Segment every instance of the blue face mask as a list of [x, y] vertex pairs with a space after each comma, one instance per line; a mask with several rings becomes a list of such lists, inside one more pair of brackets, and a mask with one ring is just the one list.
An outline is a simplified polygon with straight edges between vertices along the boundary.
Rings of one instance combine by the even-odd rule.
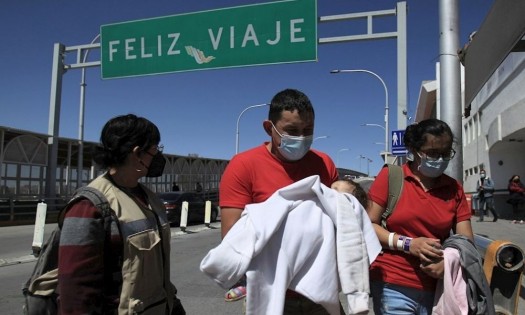
[[299, 160], [304, 157], [309, 150], [311, 145], [313, 141], [313, 136], [296, 136], [284, 135], [280, 134], [272, 123], [274, 129], [281, 138], [281, 142], [278, 148], [280, 153], [286, 160], [291, 161], [295, 161]]
[[440, 177], [449, 165], [449, 160], [445, 160], [441, 157], [436, 160], [429, 160], [427, 156], [423, 156], [418, 153], [419, 158], [420, 157], [421, 161], [418, 169], [423, 175], [432, 178]]

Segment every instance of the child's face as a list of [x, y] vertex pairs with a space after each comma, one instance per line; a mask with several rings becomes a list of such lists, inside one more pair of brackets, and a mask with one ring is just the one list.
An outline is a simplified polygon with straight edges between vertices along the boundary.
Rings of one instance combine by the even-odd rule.
[[355, 190], [356, 187], [347, 181], [340, 180], [335, 182], [334, 182], [331, 187], [332, 188], [339, 192], [344, 193], [348, 193], [353, 194]]

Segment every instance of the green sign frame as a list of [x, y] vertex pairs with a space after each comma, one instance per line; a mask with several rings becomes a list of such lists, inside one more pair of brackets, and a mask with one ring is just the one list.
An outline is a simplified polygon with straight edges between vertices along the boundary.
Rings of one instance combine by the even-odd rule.
[[317, 0], [287, 0], [273, 2], [176, 15], [104, 25], [100, 28], [101, 40], [101, 75], [105, 79], [198, 70], [298, 62], [317, 61]]

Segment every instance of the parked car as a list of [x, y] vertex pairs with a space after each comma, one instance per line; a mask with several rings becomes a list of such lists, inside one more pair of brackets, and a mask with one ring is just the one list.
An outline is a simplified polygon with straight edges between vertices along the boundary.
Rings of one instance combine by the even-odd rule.
[[[188, 201], [188, 223], [192, 222], [195, 223], [204, 223], [206, 201], [202, 194], [194, 192], [173, 191], [173, 192], [156, 193], [157, 195], [164, 203], [168, 220], [171, 225], [178, 226], [180, 223], [182, 204], [184, 201]], [[212, 202], [211, 205], [211, 222], [216, 221], [219, 213], [219, 209], [216, 203]]]

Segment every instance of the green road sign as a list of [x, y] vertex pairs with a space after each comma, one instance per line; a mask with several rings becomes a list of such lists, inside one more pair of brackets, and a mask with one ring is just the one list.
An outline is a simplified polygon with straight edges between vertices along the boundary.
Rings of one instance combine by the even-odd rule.
[[105, 25], [101, 25], [101, 59], [102, 75], [103, 79], [184, 71], [268, 64], [311, 61], [317, 61], [317, 23], [316, 0], [289, 0], [184, 14]]

